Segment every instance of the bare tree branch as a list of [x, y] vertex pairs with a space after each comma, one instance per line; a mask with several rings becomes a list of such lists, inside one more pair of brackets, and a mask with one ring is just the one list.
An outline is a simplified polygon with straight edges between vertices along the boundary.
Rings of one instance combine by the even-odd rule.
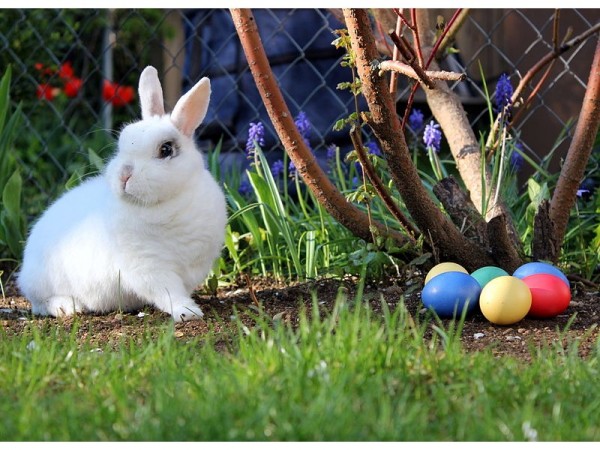
[[554, 242], [563, 243], [570, 212], [576, 200], [577, 191], [585, 174], [585, 170], [600, 125], [600, 37], [597, 43], [586, 90], [573, 138], [560, 173], [558, 181], [551, 200], [549, 216], [554, 225]]
[[350, 135], [359, 160], [365, 172], [373, 187], [391, 214], [402, 226], [408, 232], [408, 236], [416, 245], [416, 240], [420, 235], [419, 231], [414, 226], [405, 216], [394, 201], [368, 158], [362, 142], [360, 129], [353, 125]]
[[[386, 60], [380, 63], [378, 67], [381, 71], [391, 71], [396, 72], [417, 80], [424, 81], [417, 73], [414, 68], [399, 61]], [[457, 81], [461, 81], [465, 79], [466, 75], [462, 73], [443, 71], [423, 71], [423, 72], [429, 80], [435, 79], [436, 80]], [[432, 83], [432, 88], [436, 87]]]

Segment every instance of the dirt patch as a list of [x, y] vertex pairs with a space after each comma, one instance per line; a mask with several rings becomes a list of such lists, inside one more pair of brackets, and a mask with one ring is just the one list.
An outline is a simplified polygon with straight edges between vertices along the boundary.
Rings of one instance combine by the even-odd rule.
[[[252, 280], [249, 285], [246, 279], [235, 285], [221, 289], [214, 295], [199, 293], [194, 297], [205, 313], [204, 320], [175, 324], [175, 337], [186, 340], [200, 336], [210, 336], [216, 344], [225, 346], [237, 331], [237, 318], [248, 327], [255, 326], [257, 314], [264, 312], [270, 321], [297, 324], [301, 310], [310, 311], [315, 301], [323, 312], [330, 311], [341, 293], [351, 302], [354, 298], [358, 287], [355, 279], [349, 278], [342, 280], [330, 279], [291, 284], [262, 279]], [[599, 331], [597, 325], [600, 320], [600, 297], [597, 287], [575, 281], [572, 285], [572, 300], [567, 310], [555, 318], [540, 320], [528, 318], [508, 327], [491, 324], [478, 310], [467, 317], [461, 336], [463, 347], [468, 351], [487, 349], [497, 356], [511, 355], [527, 361], [539, 346], [552, 345], [559, 351], [574, 343], [578, 344], [580, 355], [585, 358], [597, 344]], [[6, 335], [20, 335], [25, 328], [34, 324], [41, 328], [61, 326], [70, 329], [76, 319], [79, 339], [100, 347], [118, 342], [122, 336], [142, 337], [157, 330], [170, 321], [170, 316], [150, 308], [131, 313], [113, 313], [103, 316], [84, 314], [69, 318], [43, 318], [31, 316], [29, 303], [15, 291], [13, 285], [5, 286], [7, 296], [0, 300], [0, 325]], [[375, 312], [381, 311], [384, 301], [392, 310], [403, 301], [411, 315], [421, 321], [429, 314], [421, 302], [422, 276], [415, 275], [407, 277], [390, 279], [369, 283], [364, 286], [363, 301], [367, 301]]]

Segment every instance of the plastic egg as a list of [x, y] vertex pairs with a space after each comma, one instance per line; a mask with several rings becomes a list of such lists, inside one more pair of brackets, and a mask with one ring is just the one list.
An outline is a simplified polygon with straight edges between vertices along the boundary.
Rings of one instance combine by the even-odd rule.
[[425, 279], [425, 285], [433, 278], [438, 275], [443, 273], [452, 271], [453, 272], [461, 272], [467, 274], [469, 273], [465, 268], [460, 265], [456, 263], [450, 262], [445, 262], [436, 265], [429, 271]]
[[563, 312], [569, 305], [571, 298], [571, 291], [560, 277], [549, 274], [542, 273], [529, 276], [522, 279], [530, 289], [532, 297], [532, 304], [528, 315], [537, 318], [549, 318], [554, 317]]
[[504, 270], [498, 267], [494, 266], [486, 266], [479, 269], [470, 274], [472, 277], [476, 279], [479, 283], [482, 289], [491, 280], [500, 276], [508, 276], [509, 274]]
[[468, 274], [462, 272], [450, 271], [438, 275], [431, 279], [424, 287], [422, 293], [422, 299], [424, 306], [433, 311], [441, 318], [460, 317], [465, 307], [467, 313], [472, 311], [478, 303], [479, 296], [481, 289], [478, 282]]
[[482, 289], [480, 297], [479, 304], [482, 313], [490, 322], [500, 325], [508, 325], [513, 324], [523, 319], [529, 312], [532, 302], [532, 296], [529, 288], [523, 280], [513, 276], [500, 276], [492, 280]]
[[554, 275], [557, 276], [563, 280], [570, 289], [570, 283], [565, 275], [559, 269], [552, 265], [548, 263], [540, 262], [531, 262], [523, 265], [518, 268], [512, 275], [516, 277], [522, 279], [528, 276], [541, 273]]

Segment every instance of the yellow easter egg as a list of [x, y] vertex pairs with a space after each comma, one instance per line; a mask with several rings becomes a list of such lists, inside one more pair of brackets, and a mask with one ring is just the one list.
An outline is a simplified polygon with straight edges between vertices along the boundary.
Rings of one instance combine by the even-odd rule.
[[445, 262], [436, 265], [429, 271], [425, 279], [425, 284], [427, 284], [429, 280], [438, 275], [442, 273], [453, 271], [456, 272], [460, 272], [468, 274], [468, 272], [465, 268], [460, 265], [456, 263], [450, 262]]
[[529, 312], [532, 302], [532, 297], [530, 289], [525, 282], [518, 278], [511, 276], [500, 276], [489, 281], [482, 290], [480, 296], [479, 303], [482, 314], [492, 323], [500, 325], [511, 325], [523, 319]]

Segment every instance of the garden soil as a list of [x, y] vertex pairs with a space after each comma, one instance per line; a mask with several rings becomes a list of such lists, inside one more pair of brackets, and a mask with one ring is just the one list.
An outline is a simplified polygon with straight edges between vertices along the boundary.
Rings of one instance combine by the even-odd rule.
[[[331, 311], [337, 299], [342, 296], [352, 305], [359, 286], [355, 278], [339, 279], [325, 279], [300, 283], [284, 283], [259, 278], [246, 279], [227, 287], [221, 287], [213, 294], [197, 292], [195, 298], [205, 314], [202, 320], [174, 324], [174, 337], [184, 341], [207, 337], [224, 351], [237, 335], [240, 321], [247, 327], [256, 326], [258, 316], [263, 323], [284, 323], [295, 327], [303, 311], [309, 314], [316, 303], [322, 314]], [[571, 279], [572, 299], [567, 310], [555, 318], [539, 320], [527, 317], [511, 326], [492, 325], [478, 310], [466, 317], [461, 334], [462, 347], [468, 352], [489, 351], [497, 357], [511, 356], [528, 361], [541, 346], [548, 346], [559, 353], [576, 344], [580, 356], [586, 358], [599, 343], [600, 299], [599, 287], [584, 280]], [[69, 318], [44, 318], [31, 316], [30, 304], [15, 290], [10, 282], [4, 286], [5, 295], [0, 300], [0, 331], [7, 336], [21, 335], [27, 328], [34, 326], [46, 331], [60, 326], [70, 331], [76, 324], [78, 339], [100, 348], [117, 344], [122, 337], [146, 338], [149, 331], [160, 333], [171, 320], [168, 315], [151, 308], [132, 312], [116, 312], [105, 315], [80, 314]], [[429, 337], [433, 331], [433, 325], [438, 324], [423, 306], [420, 296], [424, 278], [418, 271], [401, 276], [365, 284], [362, 303], [368, 302], [374, 314], [381, 314], [385, 303], [390, 310], [404, 305], [416, 323], [427, 323]], [[448, 327], [452, 325], [450, 320], [441, 320]]]

